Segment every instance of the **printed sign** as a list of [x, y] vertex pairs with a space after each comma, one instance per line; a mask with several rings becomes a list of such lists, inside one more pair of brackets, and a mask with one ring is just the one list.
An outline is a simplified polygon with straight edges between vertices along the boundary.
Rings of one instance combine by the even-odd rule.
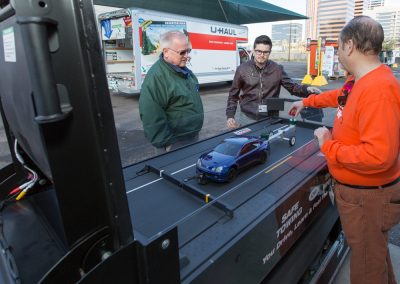
[[343, 67], [339, 61], [338, 56], [338, 50], [336, 49], [335, 48], [334, 55], [333, 72], [334, 76], [341, 77], [345, 75], [345, 69], [344, 71]]
[[159, 41], [160, 39], [160, 35], [166, 32], [175, 30], [179, 30], [187, 35], [187, 31], [186, 22], [167, 19], [162, 19], [154, 17], [150, 19], [139, 18], [139, 24], [140, 28], [139, 32], [140, 40], [141, 53], [142, 71], [142, 76], [146, 75], [150, 68], [159, 58], [161, 52], [162, 52]]
[[324, 52], [325, 51], [326, 41], [326, 37], [322, 37], [321, 40], [321, 51]]
[[273, 259], [276, 260], [277, 255], [281, 256], [285, 255], [311, 222], [319, 213], [319, 211], [328, 206], [329, 201], [327, 188], [329, 187], [330, 181], [329, 176], [320, 175], [307, 183], [298, 191], [293, 195], [283, 204], [277, 208], [276, 213], [277, 226], [275, 233], [274, 241], [269, 240], [271, 246], [266, 250], [261, 262], [265, 265]]
[[[153, 15], [151, 16], [144, 15], [138, 19], [140, 28], [139, 32], [141, 51], [142, 78], [146, 75], [151, 66], [158, 60], [159, 56], [162, 51], [159, 44], [159, 38], [161, 34], [171, 30], [180, 30], [188, 36], [189, 44], [192, 49], [187, 67], [193, 71], [197, 75], [217, 72], [222, 73], [229, 73], [233, 75], [236, 69], [237, 59], [237, 42], [243, 41], [247, 41], [247, 29], [228, 26], [224, 27], [206, 23], [187, 21], [178, 21], [170, 18]], [[205, 62], [204, 58], [210, 59]]]
[[126, 28], [132, 26], [131, 19], [131, 17], [122, 17], [120, 18], [101, 20], [102, 36], [103, 40], [118, 39], [125, 39], [126, 37]]
[[4, 58], [5, 62], [16, 62], [16, 54], [15, 43], [14, 28], [12, 27], [8, 28], [3, 30]]
[[334, 71], [333, 71], [335, 51], [333, 46], [326, 46], [325, 49], [325, 53], [323, 54], [322, 67], [322, 74], [326, 76], [330, 77], [334, 76]]
[[252, 130], [249, 128], [245, 128], [238, 130], [232, 133], [236, 134], [234, 135], [239, 135], [239, 136], [244, 134], [247, 133], [251, 132]]

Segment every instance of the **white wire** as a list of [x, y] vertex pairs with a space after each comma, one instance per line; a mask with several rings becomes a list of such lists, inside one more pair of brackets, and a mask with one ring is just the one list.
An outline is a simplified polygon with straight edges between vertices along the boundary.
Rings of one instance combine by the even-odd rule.
[[20, 186], [20, 190], [25, 189], [25, 191], [34, 186], [34, 185], [38, 179], [38, 177], [37, 173], [26, 165], [25, 164], [24, 160], [20, 154], [19, 155], [17, 147], [18, 143], [17, 139], [15, 139], [14, 147], [14, 151], [16, 156], [18, 160], [33, 176], [33, 178]]
[[25, 163], [22, 157], [18, 152], [17, 147], [18, 142], [16, 138], [15, 140], [14, 145], [14, 152], [19, 162], [23, 165], [25, 164]]
[[36, 182], [38, 180], [38, 176], [36, 172], [30, 168], [28, 166], [24, 165], [25, 168], [30, 171], [33, 175], [33, 176], [32, 180], [27, 183], [29, 183], [26, 187], [26, 189], [28, 189], [32, 187], [33, 187], [33, 186]]

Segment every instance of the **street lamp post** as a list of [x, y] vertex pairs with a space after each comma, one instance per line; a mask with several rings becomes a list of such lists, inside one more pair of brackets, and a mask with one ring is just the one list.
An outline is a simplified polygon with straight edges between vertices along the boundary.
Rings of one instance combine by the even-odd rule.
[[289, 27], [289, 38], [288, 53], [288, 60], [290, 63], [290, 57], [291, 43], [291, 39], [292, 31], [291, 26], [292, 28], [292, 23], [290, 20]]

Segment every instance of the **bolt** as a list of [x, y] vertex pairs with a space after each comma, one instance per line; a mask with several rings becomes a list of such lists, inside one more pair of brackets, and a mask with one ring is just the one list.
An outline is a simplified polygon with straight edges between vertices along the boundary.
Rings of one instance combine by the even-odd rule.
[[168, 248], [170, 244], [170, 243], [169, 239], [165, 239], [162, 243], [161, 246], [163, 250], [164, 248], [164, 250]]
[[101, 257], [102, 261], [106, 260], [106, 259], [112, 255], [113, 254], [109, 251], [104, 251], [103, 253], [102, 251]]

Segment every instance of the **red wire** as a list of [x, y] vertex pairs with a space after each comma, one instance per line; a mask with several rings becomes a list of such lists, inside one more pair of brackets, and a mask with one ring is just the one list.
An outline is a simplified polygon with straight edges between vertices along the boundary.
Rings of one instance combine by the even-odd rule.
[[13, 189], [13, 190], [9, 192], [9, 195], [14, 195], [15, 194], [21, 190], [19, 186]]

